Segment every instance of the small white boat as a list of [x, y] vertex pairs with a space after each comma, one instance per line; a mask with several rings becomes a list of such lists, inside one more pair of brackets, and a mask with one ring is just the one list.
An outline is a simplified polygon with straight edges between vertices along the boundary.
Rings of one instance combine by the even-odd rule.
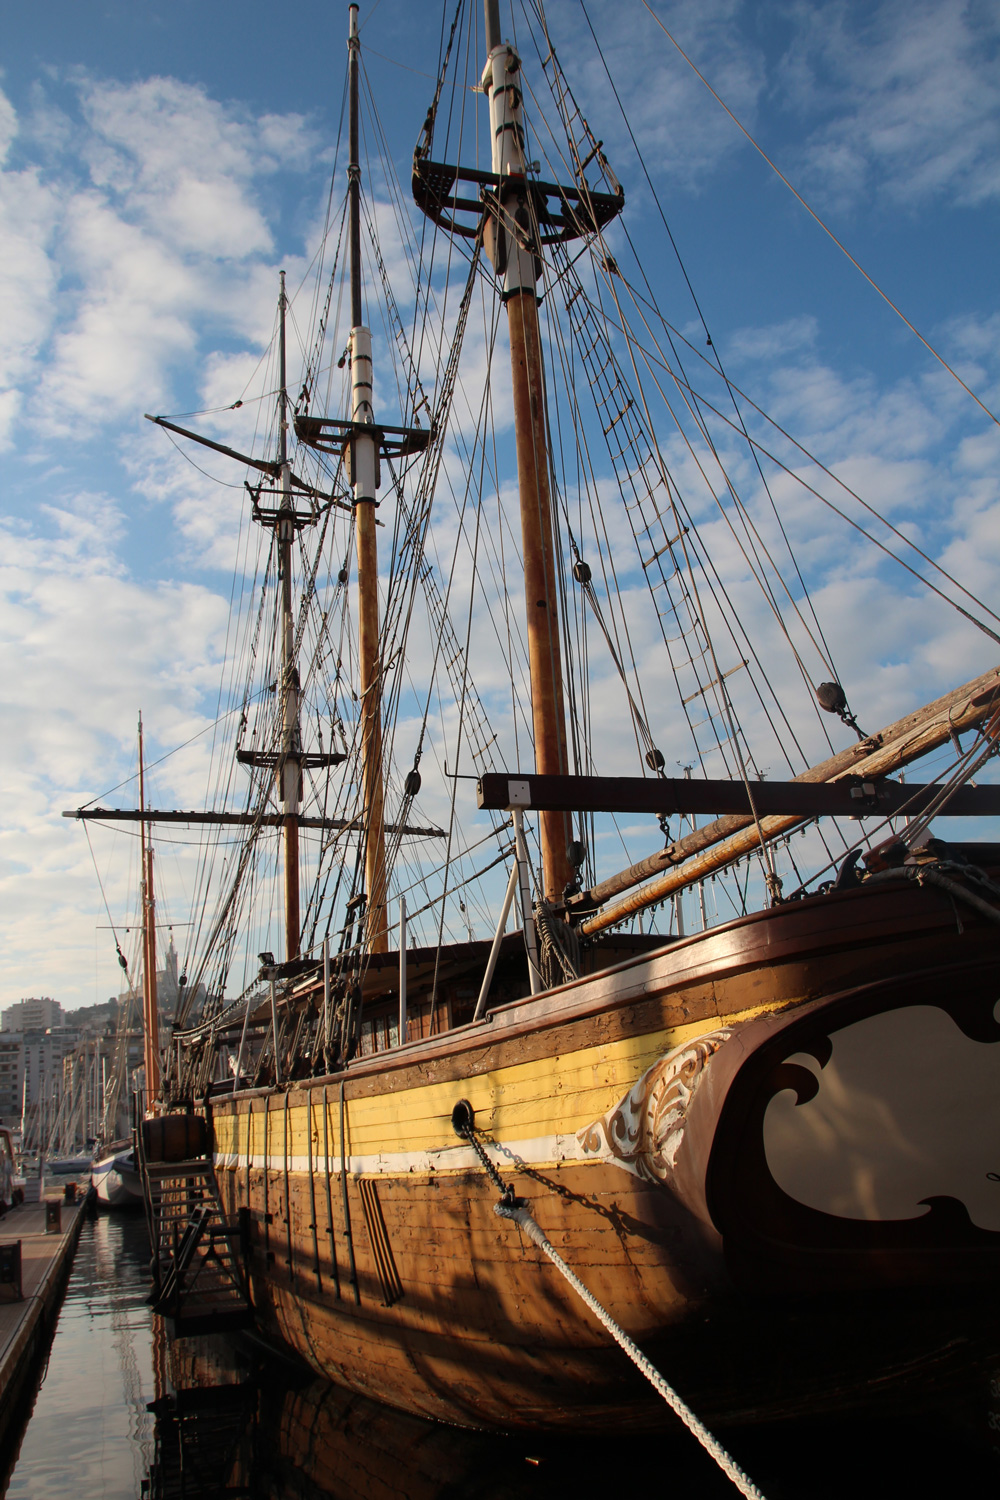
[[84, 1176], [91, 1170], [93, 1163], [93, 1152], [80, 1152], [74, 1154], [53, 1158], [47, 1158], [45, 1165], [45, 1171], [52, 1175], [67, 1177]]
[[133, 1149], [130, 1143], [119, 1141], [95, 1157], [91, 1170], [91, 1180], [97, 1194], [98, 1201], [110, 1207], [126, 1207], [137, 1206], [142, 1203], [142, 1187]]

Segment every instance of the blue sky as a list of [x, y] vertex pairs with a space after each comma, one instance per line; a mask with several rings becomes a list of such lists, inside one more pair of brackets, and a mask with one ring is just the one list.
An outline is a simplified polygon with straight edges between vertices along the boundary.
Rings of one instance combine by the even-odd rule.
[[[50, 3], [5, 8], [0, 111], [0, 435], [5, 814], [0, 829], [5, 955], [0, 1005], [37, 992], [88, 1004], [117, 988], [91, 860], [81, 832], [58, 816], [130, 773], [136, 710], [144, 709], [155, 750], [180, 743], [205, 725], [225, 640], [233, 502], [197, 484], [141, 414], [226, 404], [240, 394], [271, 333], [278, 266], [296, 285], [315, 247], [342, 106], [347, 8], [305, 3], [285, 15], [261, 3]], [[588, 10], [715, 342], [737, 380], [898, 519], [910, 513], [971, 588], [995, 600], [1000, 564], [997, 482], [1000, 430], [972, 406], [769, 171], [635, 0], [588, 0]], [[1000, 240], [1000, 4], [707, 2], [654, 7], [720, 94], [863, 265], [995, 411], [1000, 403], [997, 245]], [[880, 670], [859, 688], [869, 720], [881, 723], [990, 664], [990, 648], [869, 598], [842, 588], [849, 661], [876, 635]], [[660, 278], [663, 310], [683, 328], [694, 315], [576, 0], [553, 0], [547, 18], [565, 70], [629, 195], [629, 228]], [[440, 22], [434, 7], [382, 0], [361, 20], [368, 75], [403, 183], [436, 73]], [[197, 805], [203, 767], [195, 751], [162, 773], [161, 800]], [[116, 917], [127, 905], [127, 877], [110, 872], [106, 872]]]

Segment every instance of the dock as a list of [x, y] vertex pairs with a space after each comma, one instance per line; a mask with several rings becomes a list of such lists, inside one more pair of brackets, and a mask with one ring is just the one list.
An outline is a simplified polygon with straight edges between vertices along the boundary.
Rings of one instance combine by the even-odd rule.
[[[12, 1435], [12, 1423], [20, 1416], [24, 1395], [29, 1394], [39, 1359], [51, 1335], [81, 1230], [86, 1207], [82, 1198], [74, 1204], [65, 1203], [61, 1192], [41, 1202], [24, 1203], [9, 1210], [0, 1221], [0, 1450], [5, 1448]], [[59, 1231], [47, 1230], [47, 1217], [55, 1209], [59, 1214]], [[16, 1283], [17, 1245], [20, 1241], [20, 1297]]]

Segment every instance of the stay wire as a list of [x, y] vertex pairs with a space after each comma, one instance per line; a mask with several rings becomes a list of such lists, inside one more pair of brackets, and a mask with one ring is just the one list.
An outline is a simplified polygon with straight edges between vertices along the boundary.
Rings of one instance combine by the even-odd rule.
[[[823, 629], [755, 449], [751, 443], [732, 385], [723, 367], [721, 357], [711, 335], [704, 312], [695, 291], [682, 256], [661, 204], [602, 49], [593, 28], [585, 3], [581, 0], [581, 7], [644, 175], [706, 337], [708, 345], [712, 348], [715, 365], [727, 387], [732, 403], [758, 472], [819, 636], [828, 667], [835, 679], [839, 676]], [[643, 271], [643, 277], [652, 298], [652, 290]], [[772, 562], [779, 580], [782, 574]], [[729, 485], [738, 505], [738, 497]], [[678, 358], [678, 364], [683, 372], [683, 366]], [[708, 442], [707, 429], [703, 428]]]
[[1000, 427], [1000, 419], [992, 412], [937, 350], [929, 342], [850, 252], [766, 153], [700, 71], [646, 0], [641, 0], [642, 4], [686, 62], [744, 136], [801, 205], [891, 309], [920, 341], [928, 351], [991, 420]]

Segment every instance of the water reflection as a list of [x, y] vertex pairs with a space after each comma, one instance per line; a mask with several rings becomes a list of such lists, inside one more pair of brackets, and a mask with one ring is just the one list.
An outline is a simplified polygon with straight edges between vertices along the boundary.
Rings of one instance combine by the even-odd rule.
[[146, 1404], [153, 1399], [150, 1314], [146, 1303], [149, 1255], [143, 1220], [131, 1215], [127, 1218], [104, 1216], [85, 1222], [43, 1379], [5, 1493], [12, 1500], [70, 1500], [101, 1496], [105, 1500], [136, 1500], [153, 1453], [153, 1421]]
[[[571, 1439], [477, 1434], [401, 1414], [325, 1383], [251, 1339], [198, 1338], [173, 1341], [146, 1303], [149, 1252], [142, 1215], [127, 1218], [104, 1216], [85, 1226], [44, 1380], [6, 1494], [26, 1500], [214, 1500], [226, 1496], [248, 1500], [516, 1500], [567, 1495], [576, 1500], [665, 1489], [707, 1500], [730, 1500], [734, 1489], [687, 1435], [594, 1442], [583, 1433]], [[920, 1422], [856, 1421], [724, 1433], [726, 1444], [771, 1500], [820, 1500], [904, 1494], [911, 1500], [956, 1493], [969, 1500], [996, 1495], [1000, 1484], [1000, 1455], [990, 1450], [989, 1436], [1000, 1437], [1000, 1368], [996, 1380], [957, 1412], [939, 1412]]]
[[[591, 1441], [584, 1432], [572, 1439], [478, 1434], [409, 1417], [328, 1384], [258, 1348], [202, 1339], [172, 1346], [167, 1357], [175, 1393], [161, 1411], [150, 1494], [158, 1500], [183, 1495], [189, 1500], [225, 1495], [255, 1500], [514, 1500], [566, 1495], [581, 1500], [667, 1489], [706, 1500], [729, 1500], [737, 1492], [687, 1435]], [[996, 1495], [1000, 1486], [1000, 1455], [989, 1450], [985, 1401], [926, 1421], [857, 1421], [762, 1428], [724, 1434], [725, 1443], [770, 1500], [867, 1500], [901, 1493], [913, 1500], [960, 1493], [964, 1500]], [[181, 1381], [221, 1381], [203, 1388]]]

